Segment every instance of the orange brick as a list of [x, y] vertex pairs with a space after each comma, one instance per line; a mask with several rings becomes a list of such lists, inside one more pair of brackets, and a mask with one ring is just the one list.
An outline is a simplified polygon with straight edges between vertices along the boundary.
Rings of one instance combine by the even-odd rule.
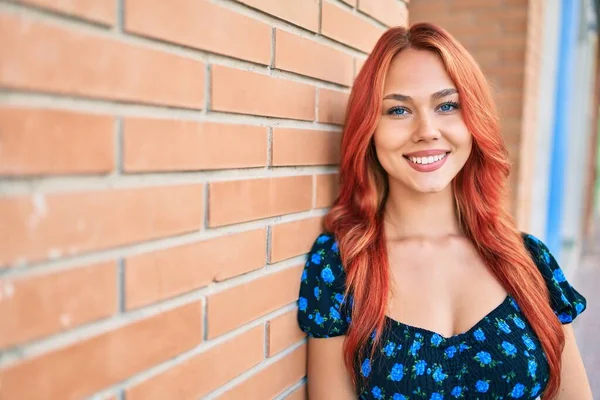
[[318, 100], [318, 120], [319, 122], [343, 125], [345, 121], [345, 116], [347, 104], [349, 99], [349, 95], [348, 93], [325, 89], [319, 89]]
[[200, 303], [192, 303], [131, 324], [113, 331], [88, 339], [0, 370], [2, 377], [2, 395], [8, 399], [44, 400], [49, 399], [75, 399], [82, 398], [175, 356], [199, 344], [202, 336], [202, 307]]
[[215, 65], [212, 69], [212, 109], [218, 111], [269, 116], [313, 121], [315, 117], [315, 87], [305, 84], [251, 72]]
[[270, 61], [272, 28], [268, 25], [207, 1], [187, 0], [179, 0], [176, 6], [162, 0], [126, 0], [125, 5], [125, 29], [131, 32], [180, 44], [187, 46], [267, 65]]
[[[14, 279], [0, 279], [0, 286], [5, 289], [0, 301], [0, 320], [4, 322], [0, 334], [0, 348], [7, 347], [46, 335], [53, 334], [92, 321], [112, 315], [117, 309], [116, 276], [116, 265], [113, 261], [44, 275]], [[11, 295], [6, 294], [10, 290]]]
[[1, 107], [0, 112], [0, 174], [9, 175], [79, 174], [110, 172], [114, 167], [114, 121], [113, 117], [63, 111], [12, 107]]
[[325, 174], [321, 175], [317, 175], [316, 178], [317, 179], [316, 186], [316, 208], [322, 208], [331, 206], [336, 198], [339, 192], [339, 184], [338, 180], [339, 178], [337, 174]]
[[522, 138], [521, 134], [522, 134], [521, 130], [515, 130], [512, 132], [505, 133], [505, 144], [509, 149], [513, 149], [516, 151], [515, 155], [519, 154], [520, 150], [522, 146]]
[[507, 118], [507, 120], [501, 123], [504, 139], [506, 144], [510, 149], [511, 145], [515, 146], [514, 150], [518, 153], [520, 150], [520, 137], [522, 129], [522, 123], [520, 119], [511, 118]]
[[528, 7], [526, 3], [522, 6], [512, 7], [504, 7], [501, 12], [488, 12], [482, 11], [475, 13], [477, 22], [482, 24], [486, 24], [490, 22], [495, 22], [499, 21], [502, 23], [506, 21], [512, 21], [513, 24], [518, 21], [527, 20], [528, 16]]
[[70, 15], [106, 25], [114, 25], [116, 20], [116, 2], [113, 0], [29, 0], [17, 0], [17, 2], [27, 4]]
[[270, 262], [273, 263], [289, 258], [303, 254], [309, 251], [314, 240], [322, 230], [322, 217], [317, 217], [281, 224], [273, 225], [271, 231], [271, 257]]
[[217, 398], [223, 400], [231, 399], [258, 400], [276, 397], [279, 394], [302, 379], [306, 373], [306, 364], [307, 350], [305, 344], [288, 355], [269, 366], [233, 388]]
[[498, 108], [501, 116], [511, 118], [509, 117], [514, 117], [521, 118], [524, 112], [524, 106], [522, 103], [508, 102], [501, 102]]
[[[411, 3], [408, 8], [410, 23], [425, 22], [429, 22], [437, 24], [452, 33], [455, 27], [460, 27], [464, 25], [470, 25], [474, 23], [476, 18], [476, 14], [467, 12], [459, 13], [453, 12], [452, 4], [445, 2], [434, 2], [428, 1], [425, 5], [421, 2]], [[456, 38], [460, 40], [464, 38]]]
[[[478, 38], [484, 38], [504, 35], [501, 21], [489, 21], [488, 23], [484, 24], [479, 23], [478, 18], [475, 14], [470, 22], [463, 21], [463, 23], [453, 24], [449, 27], [453, 35], [462, 42], [466, 43], [466, 39], [479, 33]], [[485, 51], [494, 52], [494, 48], [490, 48]], [[449, 15], [444, 16], [447, 18], [452, 14], [448, 12]]]
[[276, 33], [275, 68], [290, 71], [347, 86], [351, 86], [353, 81], [353, 57], [347, 54], [330, 47], [282, 30], [277, 28]]
[[370, 23], [349, 11], [331, 3], [324, 1], [322, 7], [322, 28], [320, 33], [342, 43], [367, 53], [371, 51], [379, 38], [383, 34], [384, 29]]
[[176, 171], [255, 167], [267, 165], [267, 127], [175, 120], [169, 120], [138, 118], [129, 118], [124, 121], [124, 136], [123, 145], [124, 169], [128, 172], [153, 171]]
[[[410, 18], [410, 22], [412, 23], [425, 21], [428, 14], [434, 18], [438, 18], [452, 12], [453, 8], [454, 2], [446, 1], [441, 2], [439, 1], [422, 1], [412, 3], [408, 5], [408, 10]], [[470, 14], [470, 17], [475, 13], [460, 13], [461, 18], [465, 14]]]
[[408, 26], [408, 11], [405, 4], [401, 1], [397, 0], [361, 0], [358, 9], [363, 12], [378, 20], [389, 27], [402, 26]]
[[500, 64], [500, 54], [496, 50], [490, 49], [491, 50], [477, 52], [476, 60], [484, 71], [488, 69], [492, 69]]
[[508, 70], [505, 72], [501, 72], [494, 74], [491, 78], [501, 87], [505, 89], [518, 89], [523, 87], [524, 81], [524, 71], [519, 72], [515, 71]]
[[503, 32], [513, 34], [526, 34], [527, 30], [528, 23], [527, 19], [518, 19], [514, 20], [507, 20], [500, 24], [502, 28]]
[[248, 221], [296, 212], [307, 210], [311, 208], [312, 190], [312, 180], [310, 176], [291, 176], [287, 177], [217, 182], [210, 183], [209, 192], [209, 226], [213, 227]]
[[207, 302], [207, 323], [208, 335], [211, 339], [238, 327], [259, 317], [291, 303], [297, 299], [301, 275], [303, 266], [290, 268], [244, 283], [209, 296]]
[[30, 20], [18, 15], [0, 13], [0, 47], [3, 53], [0, 59], [0, 86], [25, 90], [52, 92], [61, 94], [195, 108], [202, 108], [204, 104], [203, 88], [205, 67], [202, 62], [129, 44], [113, 39], [49, 23]]
[[485, 41], [482, 37], [477, 43], [476, 48], [479, 52], [481, 49], [489, 49], [490, 46], [492, 46], [500, 51], [510, 51], [518, 49], [525, 49], [527, 42], [527, 36], [522, 34], [514, 34], [512, 35], [504, 35], [496, 37], [492, 36], [485, 38]]
[[366, 59], [355, 58], [355, 77], [356, 77], [362, 68], [366, 60]]
[[524, 65], [525, 61], [526, 54], [525, 49], [521, 48], [514, 49], [510, 49], [502, 49], [499, 53], [500, 57], [504, 64]]
[[307, 387], [305, 383], [291, 393], [286, 397], [286, 400], [307, 400], [308, 398]]
[[339, 163], [340, 155], [341, 132], [327, 131], [306, 130], [285, 128], [275, 128], [273, 132], [273, 143], [272, 162], [274, 166], [297, 165], [322, 165], [335, 164]]
[[0, 266], [9, 263], [38, 260], [57, 257], [65, 254], [72, 255], [95, 250], [173, 235], [199, 229], [203, 221], [203, 185], [182, 185], [177, 186], [154, 187], [70, 193], [42, 194], [31, 196], [8, 197], [0, 199], [0, 242]]
[[264, 326], [258, 326], [183, 362], [168, 370], [126, 391], [127, 400], [154, 400], [175, 399], [182, 400], [199, 398], [229, 381], [254, 366], [263, 360]]
[[483, 2], [475, 0], [460, 0], [458, 1], [452, 1], [450, 6], [454, 9], [462, 11], [469, 11], [474, 13], [487, 12], [501, 11], [507, 8], [506, 2]]
[[[525, 65], [509, 64], [500, 64], [500, 62], [498, 66], [497, 64], [494, 68], [488, 68], [486, 72], [494, 76], [499, 76], [504, 75], [508, 76], [512, 75], [517, 76], [525, 76]], [[502, 93], [520, 94], [523, 95], [524, 93], [522, 88], [502, 88]]]
[[164, 299], [202, 287], [214, 281], [219, 281], [263, 267], [265, 263], [266, 231], [262, 229], [204, 241], [131, 257], [126, 260], [125, 278], [126, 284], [126, 307], [130, 309]]
[[303, 339], [306, 335], [300, 329], [297, 320], [297, 309], [295, 309], [269, 321], [268, 326], [268, 341], [269, 345], [267, 354], [270, 357], [289, 347]]
[[319, 4], [318, 0], [304, 0], [300, 7], [296, 0], [238, 0], [238, 1], [277, 17], [295, 25], [301, 26], [314, 32], [318, 31], [319, 8]]

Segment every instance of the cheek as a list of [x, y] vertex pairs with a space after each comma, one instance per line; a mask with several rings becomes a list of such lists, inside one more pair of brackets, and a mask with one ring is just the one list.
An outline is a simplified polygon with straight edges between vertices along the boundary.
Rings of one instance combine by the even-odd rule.
[[472, 149], [473, 143], [473, 139], [471, 134], [469, 133], [467, 133], [467, 135], [462, 144], [463, 150], [468, 154], [470, 154]]
[[394, 124], [393, 121], [381, 121], [377, 127], [374, 134], [374, 143], [377, 149], [382, 152], [387, 151], [395, 151], [402, 147], [406, 143], [407, 137], [407, 129], [398, 123]]
[[379, 162], [379, 163], [386, 173], [393, 174], [395, 162], [395, 158], [397, 157], [399, 145], [397, 144], [395, 138], [386, 131], [378, 129], [373, 136], [373, 142], [376, 156]]
[[472, 135], [462, 121], [455, 121], [457, 122], [448, 127], [446, 138], [452, 145], [456, 150], [462, 153], [465, 152], [470, 153], [472, 147], [473, 139]]
[[455, 167], [456, 171], [453, 173], [457, 173], [464, 167], [466, 163], [469, 158], [472, 151], [473, 143], [472, 137], [470, 133], [468, 133], [461, 137], [459, 141], [454, 142], [457, 151], [455, 161]]

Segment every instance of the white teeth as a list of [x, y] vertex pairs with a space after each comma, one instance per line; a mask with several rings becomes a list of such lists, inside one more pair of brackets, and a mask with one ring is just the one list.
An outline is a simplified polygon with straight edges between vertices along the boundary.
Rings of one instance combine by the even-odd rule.
[[446, 157], [446, 153], [442, 154], [436, 155], [435, 156], [423, 157], [409, 157], [409, 160], [414, 163], [420, 164], [424, 164], [424, 165], [439, 161]]

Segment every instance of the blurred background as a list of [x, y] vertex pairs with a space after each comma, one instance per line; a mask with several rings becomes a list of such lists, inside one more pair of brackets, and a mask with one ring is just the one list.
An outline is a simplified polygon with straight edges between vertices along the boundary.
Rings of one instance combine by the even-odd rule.
[[435, 22], [455, 35], [477, 59], [493, 86], [512, 163], [509, 206], [521, 230], [534, 234], [547, 243], [575, 287], [588, 297], [588, 311], [574, 323], [595, 395], [600, 397], [600, 346], [593, 341], [600, 328], [600, 253], [600, 188], [599, 125], [600, 69], [598, 46], [599, 1], [587, 0], [0, 0], [0, 399], [305, 399], [306, 341], [295, 320], [299, 278], [309, 248], [321, 229], [321, 221], [337, 192], [337, 165], [345, 107], [353, 80], [375, 42], [388, 27], [423, 21]]

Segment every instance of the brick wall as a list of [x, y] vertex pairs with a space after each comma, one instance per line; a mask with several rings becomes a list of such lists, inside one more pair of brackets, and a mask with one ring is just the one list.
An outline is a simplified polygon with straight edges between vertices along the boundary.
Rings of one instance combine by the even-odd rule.
[[410, 3], [409, 8], [411, 22], [426, 21], [437, 23], [456, 37], [471, 53], [479, 63], [492, 85], [501, 117], [501, 125], [513, 167], [509, 182], [509, 193], [508, 204], [521, 230], [528, 231], [531, 211], [531, 196], [535, 149], [535, 141], [541, 60], [543, 26], [544, 4], [543, 0], [503, 0], [491, 1], [469, 0], [418, 0]]
[[305, 398], [305, 340], [295, 323], [295, 303], [304, 257], [335, 194], [340, 130], [349, 89], [364, 58], [386, 26], [407, 23], [406, 4], [399, 0], [361, 0], [357, 9], [357, 0], [181, 0], [170, 2], [162, 0], [1, 0], [0, 5], [0, 211], [0, 397], [7, 399], [74, 399], [96, 394], [98, 399]]

